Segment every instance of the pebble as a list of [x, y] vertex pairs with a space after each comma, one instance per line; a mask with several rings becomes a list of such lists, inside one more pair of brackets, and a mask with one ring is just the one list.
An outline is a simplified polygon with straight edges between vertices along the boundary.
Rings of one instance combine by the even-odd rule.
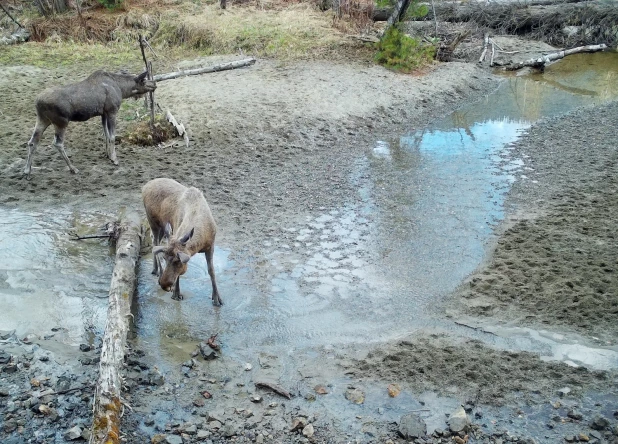
[[309, 424], [303, 428], [302, 433], [304, 437], [311, 438], [314, 434], [314, 428], [312, 424]]

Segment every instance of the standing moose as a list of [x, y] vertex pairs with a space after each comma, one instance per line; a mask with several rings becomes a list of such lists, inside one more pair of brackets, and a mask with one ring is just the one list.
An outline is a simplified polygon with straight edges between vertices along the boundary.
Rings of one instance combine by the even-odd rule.
[[[159, 284], [164, 291], [172, 291], [172, 298], [178, 300], [184, 299], [180, 292], [180, 276], [187, 272], [187, 264], [192, 256], [198, 253], [205, 253], [209, 275], [211, 279], [213, 304], [219, 306], [223, 304], [217, 288], [213, 260], [215, 239], [217, 227], [208, 204], [202, 192], [194, 187], [186, 187], [173, 179], [156, 178], [143, 185], [142, 192], [143, 201], [153, 238], [153, 274], [159, 276]], [[169, 240], [167, 246], [160, 244], [165, 237]], [[165, 261], [165, 268], [161, 267], [161, 255]]]
[[64, 138], [67, 127], [70, 121], [85, 121], [96, 116], [101, 116], [107, 156], [114, 164], [118, 165], [115, 149], [115, 139], [116, 117], [123, 99], [141, 96], [156, 89], [155, 82], [147, 79], [147, 71], [137, 76], [126, 73], [111, 73], [99, 70], [80, 82], [63, 86], [46, 89], [36, 99], [37, 123], [31, 138], [28, 143], [28, 156], [24, 172], [25, 177], [30, 178], [32, 157], [45, 130], [52, 123], [55, 128], [55, 137], [53, 145], [58, 149], [73, 174], [79, 172], [71, 163], [64, 149]]

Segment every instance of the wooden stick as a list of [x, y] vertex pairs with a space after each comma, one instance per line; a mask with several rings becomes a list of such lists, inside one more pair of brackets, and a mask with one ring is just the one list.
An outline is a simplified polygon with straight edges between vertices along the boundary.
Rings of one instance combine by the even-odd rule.
[[487, 33], [485, 33], [484, 40], [484, 45], [482, 53], [479, 59], [479, 63], [481, 63], [484, 61], [488, 47], [489, 41], [489, 34]]
[[597, 45], [590, 45], [578, 47], [549, 54], [543, 56], [512, 64], [505, 67], [506, 70], [517, 70], [524, 67], [530, 67], [541, 68], [552, 62], [573, 54], [585, 52], [594, 52], [606, 50], [608, 45], [602, 44]]
[[[150, 124], [151, 128], [154, 128], [154, 119], [155, 115], [154, 106], [154, 91], [151, 91], [147, 94], [149, 94], [150, 104]], [[153, 76], [152, 71], [152, 62], [149, 61], [147, 64], [148, 78], [150, 80], [152, 80]]]
[[492, 67], [494, 63], [495, 51], [495, 45], [493, 41], [491, 43], [491, 53], [490, 62], [489, 66]]
[[255, 382], [255, 386], [259, 388], [267, 388], [284, 397], [291, 400], [291, 396], [289, 392], [288, 392], [284, 389], [276, 384], [265, 381], [257, 381], [259, 382]]
[[173, 79], [186, 76], [195, 75], [239, 68], [241, 67], [253, 65], [257, 59], [254, 58], [247, 59], [216, 65], [209, 67], [186, 70], [164, 74], [155, 75], [154, 79], [156, 82]]
[[139, 258], [142, 236], [142, 230], [140, 217], [136, 212], [132, 211], [126, 213], [122, 219], [121, 230], [116, 249], [116, 260], [110, 286], [107, 319], [101, 354], [99, 378], [95, 392], [93, 425], [90, 440], [90, 444], [120, 444], [120, 419], [122, 408], [122, 403], [120, 397], [122, 383], [120, 371], [123, 366], [127, 332], [129, 327], [129, 318], [131, 314], [131, 305], [136, 282], [136, 266]]

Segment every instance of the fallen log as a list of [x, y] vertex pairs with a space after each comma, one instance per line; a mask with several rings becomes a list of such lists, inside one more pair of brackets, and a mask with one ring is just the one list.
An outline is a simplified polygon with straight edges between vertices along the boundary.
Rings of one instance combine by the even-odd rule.
[[253, 65], [257, 59], [253, 58], [250, 58], [242, 60], [225, 63], [208, 67], [185, 70], [164, 74], [160, 74], [153, 76], [156, 82], [173, 79], [186, 76], [216, 72], [238, 68]]
[[141, 221], [137, 212], [127, 211], [122, 219], [119, 237], [116, 246], [116, 260], [110, 286], [106, 326], [102, 344], [100, 363], [99, 377], [95, 392], [92, 431], [89, 443], [94, 444], [120, 444], [120, 421], [123, 407], [120, 396], [122, 382], [120, 373], [124, 360], [127, 333], [129, 326], [132, 299], [136, 284], [136, 267], [140, 252], [142, 237]]
[[608, 45], [602, 44], [597, 45], [590, 45], [564, 50], [530, 59], [520, 62], [504, 66], [504, 70], [514, 71], [524, 67], [541, 68], [545, 67], [548, 64], [572, 54], [587, 52], [594, 52], [606, 50]]

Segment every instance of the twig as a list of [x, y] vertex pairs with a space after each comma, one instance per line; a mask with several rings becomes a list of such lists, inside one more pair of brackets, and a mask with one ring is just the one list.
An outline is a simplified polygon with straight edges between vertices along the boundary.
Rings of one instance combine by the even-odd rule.
[[99, 235], [94, 235], [80, 236], [74, 233], [72, 233], [75, 237], [73, 240], [95, 239], [96, 238], [109, 238], [113, 235], [109, 234]]
[[12, 16], [4, 6], [0, 3], [0, 7], [7, 15], [11, 20], [21, 28], [22, 28], [26, 29]]
[[145, 44], [149, 49], [152, 53], [156, 60], [157, 58], [158, 60], [158, 56], [147, 40], [144, 39], [143, 41]]

